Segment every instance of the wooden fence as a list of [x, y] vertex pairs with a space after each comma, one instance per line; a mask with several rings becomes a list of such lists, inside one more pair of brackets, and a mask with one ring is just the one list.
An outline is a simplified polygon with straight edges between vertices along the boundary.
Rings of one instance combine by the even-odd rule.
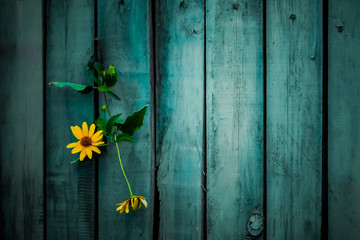
[[[336, 1], [228, 0], [165, 0], [148, 1], [142, 0], [3, 0], [0, 9], [0, 60], [2, 113], [0, 117], [1, 142], [0, 147], [0, 235], [1, 239], [265, 239], [281, 240], [328, 239], [360, 239], [360, 153], [359, 149], [360, 95], [360, 6], [357, 0]], [[128, 197], [127, 188], [118, 165], [115, 149], [111, 146], [101, 159], [72, 164], [73, 156], [65, 147], [72, 139], [70, 126], [93, 121], [104, 99], [96, 94], [82, 95], [47, 85], [52, 81], [89, 82], [85, 69], [87, 62], [94, 55], [106, 65], [113, 64], [121, 70], [119, 87], [115, 89], [122, 100], [109, 103], [113, 109], [128, 114], [146, 104], [150, 105], [143, 129], [135, 134], [136, 144], [125, 143], [120, 146], [126, 169], [135, 192], [148, 198], [149, 208], [135, 213], [121, 214], [115, 211], [115, 204]]]

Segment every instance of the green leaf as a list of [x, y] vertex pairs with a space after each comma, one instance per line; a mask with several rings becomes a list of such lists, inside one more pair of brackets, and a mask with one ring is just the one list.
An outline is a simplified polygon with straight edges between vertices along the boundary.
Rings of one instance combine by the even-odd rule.
[[115, 93], [111, 91], [107, 91], [108, 94], [114, 98], [120, 101], [120, 99]]
[[123, 121], [119, 119], [117, 119], [114, 123], [114, 125], [118, 127], [118, 129], [122, 129], [121, 128], [125, 121]]
[[[95, 75], [94, 70], [98, 70], [100, 68], [97, 65], [101, 63], [96, 62], [93, 60], [92, 60], [88, 62], [87, 68], [87, 72], [90, 77], [92, 81], [96, 82], [98, 85], [102, 85], [101, 82], [101, 80], [97, 77]], [[95, 65], [96, 63], [96, 68], [98, 69], [95, 69]], [[96, 75], [99, 76], [99, 74]], [[93, 56], [92, 58], [94, 58]]]
[[115, 123], [124, 124], [125, 121], [123, 121], [119, 119], [118, 118], [115, 122]]
[[97, 87], [97, 90], [101, 92], [107, 92], [112, 90], [112, 87], [109, 87], [105, 85]]
[[77, 91], [84, 94], [88, 94], [93, 88], [93, 86], [88, 85], [84, 85], [75, 83], [63, 82], [52, 82], [48, 84], [50, 85], [54, 85], [58, 87], [63, 87], [67, 86], [72, 88]]
[[120, 130], [124, 133], [129, 134], [131, 137], [143, 124], [144, 116], [145, 116], [148, 105], [147, 105], [135, 112], [128, 117], [126, 119], [122, 126], [121, 125]]
[[124, 133], [122, 134], [117, 135], [116, 140], [116, 142], [123, 142], [125, 141], [130, 142], [134, 142], [134, 141], [133, 137], [127, 134]]
[[97, 71], [99, 75], [103, 73], [102, 72], [104, 71], [104, 69], [103, 65], [99, 62], [94, 62], [94, 67], [96, 71]]
[[97, 125], [97, 130], [103, 130], [103, 133], [106, 135], [107, 134], [106, 129], [107, 122], [106, 121], [104, 118], [99, 118], [95, 121], [96, 127]]
[[87, 67], [87, 72], [89, 75], [93, 75], [94, 66], [94, 62], [93, 61], [89, 61]]
[[79, 161], [79, 158], [75, 160], [69, 163], [71, 163], [71, 164], [75, 163]]
[[101, 80], [98, 80], [100, 79], [94, 76], [93, 77], [93, 81], [95, 82], [99, 85], [101, 85]]
[[109, 119], [109, 120], [106, 127], [106, 130], [109, 135], [111, 135], [113, 132], [114, 123], [115, 121], [121, 114], [117, 114], [113, 116]]

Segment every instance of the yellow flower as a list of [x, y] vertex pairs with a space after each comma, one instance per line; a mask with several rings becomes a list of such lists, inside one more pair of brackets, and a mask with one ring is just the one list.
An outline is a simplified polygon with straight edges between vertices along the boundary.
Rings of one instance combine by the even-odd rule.
[[72, 133], [73, 133], [75, 137], [80, 141], [72, 143], [71, 143], [66, 146], [68, 148], [73, 148], [72, 152], [70, 153], [74, 154], [80, 152], [80, 161], [84, 161], [83, 160], [87, 154], [89, 159], [92, 159], [92, 151], [96, 152], [96, 153], [100, 154], [101, 152], [96, 146], [103, 144], [105, 143], [101, 141], [99, 141], [103, 138], [102, 130], [98, 131], [95, 134], [95, 124], [91, 124], [90, 129], [88, 129], [88, 126], [86, 122], [83, 122], [82, 126], [82, 130], [79, 126], [71, 126]]
[[127, 214], [129, 211], [129, 205], [131, 205], [133, 209], [133, 211], [138, 210], [140, 209], [142, 204], [147, 208], [147, 205], [146, 198], [141, 196], [134, 196], [129, 199], [128, 199], [121, 203], [120, 203], [116, 205], [121, 205], [115, 210], [118, 211], [123, 214], [124, 210]]

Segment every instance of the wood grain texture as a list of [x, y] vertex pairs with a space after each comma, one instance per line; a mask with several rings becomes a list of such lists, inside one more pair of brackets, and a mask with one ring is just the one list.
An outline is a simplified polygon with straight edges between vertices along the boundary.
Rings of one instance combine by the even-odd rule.
[[[47, 167], [46, 172], [47, 190], [47, 239], [94, 239], [94, 213], [95, 201], [94, 160], [87, 160], [73, 164], [69, 163], [77, 158], [79, 154], [71, 154], [71, 150], [66, 148], [66, 144], [77, 141], [71, 132], [70, 126], [81, 125], [84, 120], [90, 125], [93, 121], [93, 94], [85, 95], [80, 94], [69, 88], [59, 88], [47, 85], [46, 94], [47, 99], [46, 108], [47, 119], [46, 124], [46, 149]], [[86, 66], [93, 52], [93, 34], [94, 2], [86, 0], [69, 0], [65, 1], [48, 1], [47, 18], [47, 56], [46, 61], [47, 83], [55, 81], [62, 81], [86, 84], [92, 84], [86, 73]]]
[[[133, 112], [150, 103], [150, 98], [149, 35], [149, 11], [148, 2], [144, 0], [129, 1], [101, 0], [98, 4], [98, 16], [100, 60], [105, 63], [105, 68], [112, 64], [119, 69], [119, 77], [117, 85], [114, 90], [122, 101], [109, 98], [109, 106], [112, 114], [122, 113], [121, 119], [125, 120], [124, 118]], [[153, 204], [150, 199], [150, 189], [152, 150], [152, 138], [150, 124], [150, 115], [151, 107], [147, 111], [144, 121], [144, 126], [134, 134], [135, 144], [129, 143], [119, 143], [120, 151], [123, 165], [132, 188], [134, 195], [141, 195], [147, 198], [149, 204], [147, 209], [143, 208], [135, 213], [131, 209], [129, 214], [116, 212], [116, 204], [122, 202], [130, 197], [127, 185], [121, 171], [115, 145], [109, 145], [106, 155], [100, 157], [99, 176], [99, 233], [100, 239], [151, 239], [152, 229], [151, 209]]]
[[206, 2], [206, 9], [207, 47], [206, 51], [207, 77], [207, 205], [207, 239], [246, 239], [248, 234], [247, 227], [247, 220], [255, 210], [262, 213], [263, 201], [263, 64], [262, 33], [262, 1], [241, 1], [234, 5], [232, 1], [219, 1], [211, 0]]
[[156, 51], [157, 55], [156, 102], [156, 148], [157, 146], [156, 157], [158, 169], [158, 176], [157, 180], [159, 192], [160, 206], [160, 228], [159, 239], [200, 239], [201, 233], [201, 169], [203, 144], [204, 64], [204, 8], [203, 1], [185, 1], [183, 5], [176, 1], [156, 1]]
[[360, 153], [359, 149], [360, 131], [358, 127], [360, 120], [360, 111], [359, 107], [360, 93], [360, 72], [359, 67], [360, 61], [359, 57], [360, 51], [360, 32], [359, 25], [360, 21], [359, 2], [355, 0], [339, 1], [330, 0], [329, 3], [329, 44], [328, 48], [329, 90], [328, 94], [329, 106], [328, 126], [329, 146], [328, 158], [329, 164], [329, 239], [333, 240], [344, 238], [353, 240], [360, 239], [360, 210], [359, 206], [360, 198], [360, 179], [359, 175], [360, 163]]
[[268, 212], [267, 227], [267, 238], [279, 240], [286, 239], [300, 240], [307, 239], [320, 239], [321, 229], [322, 138], [322, 1], [267, 1], [266, 25], [267, 29], [267, 155], [267, 208]]
[[1, 16], [0, 28], [2, 33], [0, 37], [0, 72], [2, 77], [0, 91], [2, 111], [0, 115], [0, 187], [0, 239], [43, 239], [43, 134], [43, 100], [42, 96], [43, 88], [42, 45], [42, 5], [40, 0], [26, 1], [15, 1], [9, 0], [1, 2], [0, 12]]

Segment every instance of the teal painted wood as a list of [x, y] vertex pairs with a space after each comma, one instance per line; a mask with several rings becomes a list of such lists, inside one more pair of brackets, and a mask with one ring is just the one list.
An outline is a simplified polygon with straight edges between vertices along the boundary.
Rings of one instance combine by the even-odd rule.
[[[69, 163], [77, 158], [79, 154], [73, 155], [70, 149], [65, 149], [68, 143], [77, 141], [70, 130], [70, 126], [81, 125], [84, 120], [90, 125], [93, 121], [93, 94], [82, 95], [68, 88], [59, 88], [47, 85], [46, 92], [47, 101], [46, 106], [46, 149], [47, 167], [46, 171], [47, 217], [47, 239], [93, 239], [94, 235], [95, 184], [94, 177], [94, 160], [87, 160], [73, 164]], [[46, 61], [47, 83], [55, 81], [61, 81], [91, 84], [86, 72], [87, 63], [93, 53], [93, 24], [94, 10], [93, 1], [83, 0], [69, 0], [65, 1], [48, 1], [47, 17], [47, 56]]]
[[43, 90], [42, 43], [42, 8], [40, 0], [26, 1], [16, 1], [8, 0], [1, 2], [0, 12], [1, 16], [0, 28], [2, 33], [0, 37], [0, 71], [2, 77], [0, 91], [2, 110], [0, 117], [0, 130], [1, 134], [0, 147], [0, 239], [43, 239], [43, 164], [43, 101], [42, 94]]
[[[150, 98], [149, 37], [149, 11], [148, 2], [144, 0], [128, 1], [114, 1], [103, 0], [98, 2], [98, 17], [100, 56], [100, 60], [104, 62], [107, 69], [111, 63], [120, 70], [117, 86], [113, 89], [121, 99], [121, 102], [108, 97], [111, 114], [123, 113], [121, 119], [144, 106], [150, 103]], [[120, 151], [123, 164], [134, 194], [146, 197], [149, 204], [148, 209], [143, 208], [135, 213], [131, 209], [129, 214], [116, 212], [117, 205], [130, 197], [126, 182], [122, 174], [115, 146], [110, 145], [105, 156], [100, 157], [99, 161], [99, 239], [152, 239], [152, 223], [151, 212], [153, 204], [150, 198], [150, 188], [152, 152], [152, 138], [150, 124], [150, 113], [151, 107], [146, 114], [143, 127], [134, 134], [135, 144], [129, 143], [119, 143]]]
[[328, 94], [329, 104], [328, 126], [329, 130], [328, 135], [329, 153], [328, 151], [329, 171], [329, 239], [333, 240], [343, 238], [343, 236], [350, 240], [360, 239], [360, 211], [359, 207], [360, 197], [360, 179], [359, 175], [360, 163], [359, 139], [360, 133], [358, 126], [360, 119], [359, 98], [360, 100], [360, 72], [359, 67], [360, 61], [359, 57], [360, 49], [360, 36], [359, 21], [360, 17], [359, 8], [359, 2], [354, 0], [340, 1], [342, 2], [330, 0], [329, 3], [329, 53], [328, 63], [329, 65], [329, 90]]
[[159, 239], [201, 239], [201, 172], [203, 145], [203, 137], [204, 59], [204, 10], [203, 1], [185, 1], [183, 5], [176, 1], [156, 1], [156, 58], [157, 62], [156, 95], [156, 159], [158, 167], [157, 180], [160, 203], [160, 226]]
[[262, 213], [263, 201], [263, 88], [262, 11], [262, 1], [238, 2], [235, 6], [232, 2], [220, 1], [206, 1], [207, 9], [206, 13], [207, 43], [206, 55], [207, 71], [207, 185], [207, 239], [244, 239], [248, 236], [247, 221], [254, 211]]
[[267, 238], [279, 240], [286, 239], [300, 240], [307, 239], [320, 239], [321, 228], [322, 138], [322, 1], [267, 1], [267, 44], [267, 164]]

